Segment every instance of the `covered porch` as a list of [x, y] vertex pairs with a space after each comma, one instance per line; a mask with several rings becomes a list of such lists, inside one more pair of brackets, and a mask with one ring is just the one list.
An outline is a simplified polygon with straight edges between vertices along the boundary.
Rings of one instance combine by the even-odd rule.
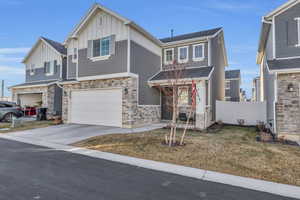
[[180, 78], [172, 78], [172, 72], [168, 71], [162, 71], [158, 73], [149, 80], [149, 85], [154, 88], [160, 90], [161, 94], [161, 120], [164, 122], [168, 122], [172, 121], [173, 115], [174, 105], [173, 105], [175, 97], [177, 108], [175, 112], [176, 117], [178, 124], [179, 128], [184, 127], [188, 121], [188, 129], [205, 129], [213, 123], [212, 118], [211, 95], [211, 84], [210, 75], [214, 69], [211, 67], [203, 67], [199, 68], [185, 69]]

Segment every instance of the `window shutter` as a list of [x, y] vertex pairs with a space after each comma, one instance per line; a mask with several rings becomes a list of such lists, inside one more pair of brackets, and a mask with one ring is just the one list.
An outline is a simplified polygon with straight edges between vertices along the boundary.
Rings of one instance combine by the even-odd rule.
[[44, 64], [44, 73], [47, 73], [47, 65], [45, 61]]
[[88, 42], [87, 55], [88, 59], [89, 58], [93, 57], [93, 53], [92, 55], [93, 49], [93, 42], [94, 41], [90, 40]]
[[112, 35], [110, 38], [110, 48], [109, 46], [110, 51], [110, 55], [115, 55], [115, 45], [116, 35]]
[[294, 45], [298, 44], [298, 27], [297, 22], [296, 20], [292, 20], [287, 22], [286, 21], [287, 29], [286, 27], [287, 33], [287, 42], [288, 46], [296, 46]]

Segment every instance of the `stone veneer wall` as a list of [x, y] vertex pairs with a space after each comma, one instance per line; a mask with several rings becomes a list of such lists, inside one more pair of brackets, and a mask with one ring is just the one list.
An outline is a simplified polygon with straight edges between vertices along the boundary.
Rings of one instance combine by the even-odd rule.
[[[63, 104], [63, 111], [62, 113], [64, 122], [68, 122], [69, 102], [71, 96], [71, 92], [75, 90], [88, 89], [94, 89], [122, 88], [122, 124], [124, 128], [129, 128], [142, 126], [147, 124], [156, 123], [160, 121], [161, 117], [160, 106], [156, 106], [138, 105], [137, 92], [137, 78], [115, 78], [113, 79], [97, 80], [83, 81], [79, 83], [76, 83], [65, 85], [64, 84]], [[124, 89], [127, 88], [127, 91]]]
[[[276, 111], [277, 131], [278, 135], [284, 135], [299, 136], [300, 141], [300, 87], [299, 89], [300, 83], [300, 73], [295, 73], [293, 74], [278, 74], [278, 81], [277, 85], [278, 89], [278, 99], [276, 107]], [[292, 92], [288, 90], [288, 84], [293, 84], [294, 89]]]
[[18, 95], [21, 94], [40, 93], [42, 93], [42, 103], [43, 101], [42, 107], [44, 107], [48, 108], [48, 113], [47, 113], [50, 118], [53, 116], [54, 112], [54, 97], [55, 87], [53, 84], [52, 86], [36, 87], [32, 87], [16, 89], [12, 89], [12, 100], [15, 102], [19, 101], [18, 100]]

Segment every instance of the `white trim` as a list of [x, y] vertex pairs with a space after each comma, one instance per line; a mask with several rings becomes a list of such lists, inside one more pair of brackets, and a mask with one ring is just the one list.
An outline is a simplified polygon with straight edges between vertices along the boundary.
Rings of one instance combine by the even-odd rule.
[[137, 74], [129, 73], [125, 72], [123, 73], [117, 73], [104, 75], [88, 76], [82, 77], [78, 77], [78, 81], [83, 81], [94, 80], [109, 79], [116, 78], [129, 77], [133, 77], [137, 78], [138, 76]]
[[277, 16], [285, 11], [299, 3], [299, 0], [290, 0], [273, 11], [265, 16], [266, 18], [270, 18], [272, 17]]
[[31, 85], [19, 86], [15, 86], [9, 88], [11, 89], [20, 89], [27, 88], [42, 87], [46, 87], [56, 83], [57, 82], [52, 82], [51, 83], [43, 84]]
[[212, 64], [212, 60], [211, 55], [212, 57], [211, 48], [211, 39], [208, 39], [208, 66], [211, 66]]
[[106, 56], [100, 56], [88, 58], [93, 62], [107, 60], [112, 56], [110, 55], [104, 55]]
[[[178, 63], [187, 63], [189, 60], [189, 46], [181, 46], [183, 47], [178, 47]], [[180, 58], [181, 54], [180, 50], [182, 49], [186, 49], [187, 51], [186, 59], [182, 60]]]
[[300, 68], [296, 68], [298, 69], [287, 69], [273, 70], [268, 70], [272, 73], [276, 73], [280, 74], [289, 73], [300, 73]]
[[[164, 63], [165, 65], [169, 65], [173, 63], [175, 58], [174, 52], [174, 48], [167, 48], [169, 49], [164, 49]], [[172, 52], [172, 61], [167, 61], [167, 56], [166, 52], [171, 50]]]
[[296, 17], [298, 18], [293, 19], [297, 21], [297, 34], [298, 44], [294, 45], [297, 47], [300, 47], [300, 17]]
[[275, 30], [276, 32], [275, 25], [275, 17], [273, 17], [272, 22], [272, 35], [273, 39], [272, 37], [273, 41], [273, 59], [276, 59], [276, 35]]
[[[201, 43], [202, 44], [197, 44], [193, 45], [193, 61], [203, 61], [205, 58], [205, 44]], [[195, 52], [196, 47], [197, 47], [200, 46], [202, 47], [202, 57], [196, 58], [196, 50]]]
[[275, 80], [274, 87], [274, 100], [273, 104], [274, 114], [274, 120], [273, 125], [275, 134], [277, 131], [277, 124], [276, 117], [277, 119], [276, 115], [277, 116], [276, 108], [276, 104], [278, 100], [278, 80], [277, 73], [275, 73], [275, 78], [274, 82]]
[[129, 26], [127, 28], [128, 33], [127, 44], [127, 71], [129, 74], [131, 69], [130, 63], [131, 65], [131, 33], [130, 35], [131, 30]]
[[289, 57], [277, 58], [275, 59], [280, 60], [293, 59], [300, 58], [300, 56], [295, 56], [293, 57]]

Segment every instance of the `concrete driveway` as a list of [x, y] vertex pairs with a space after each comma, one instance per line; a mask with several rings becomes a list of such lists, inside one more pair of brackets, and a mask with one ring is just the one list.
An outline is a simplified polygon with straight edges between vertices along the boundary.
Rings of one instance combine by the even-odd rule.
[[127, 129], [115, 127], [103, 126], [86, 125], [72, 124], [63, 124], [65, 125], [52, 126], [44, 128], [34, 129], [30, 130], [11, 133], [8, 135], [35, 140], [44, 140], [48, 142], [51, 142], [59, 144], [63, 144], [65, 145], [74, 143], [92, 137], [108, 134], [134, 133], [139, 132], [161, 128], [165, 125], [161, 124], [155, 124], [145, 127], [133, 129]]

